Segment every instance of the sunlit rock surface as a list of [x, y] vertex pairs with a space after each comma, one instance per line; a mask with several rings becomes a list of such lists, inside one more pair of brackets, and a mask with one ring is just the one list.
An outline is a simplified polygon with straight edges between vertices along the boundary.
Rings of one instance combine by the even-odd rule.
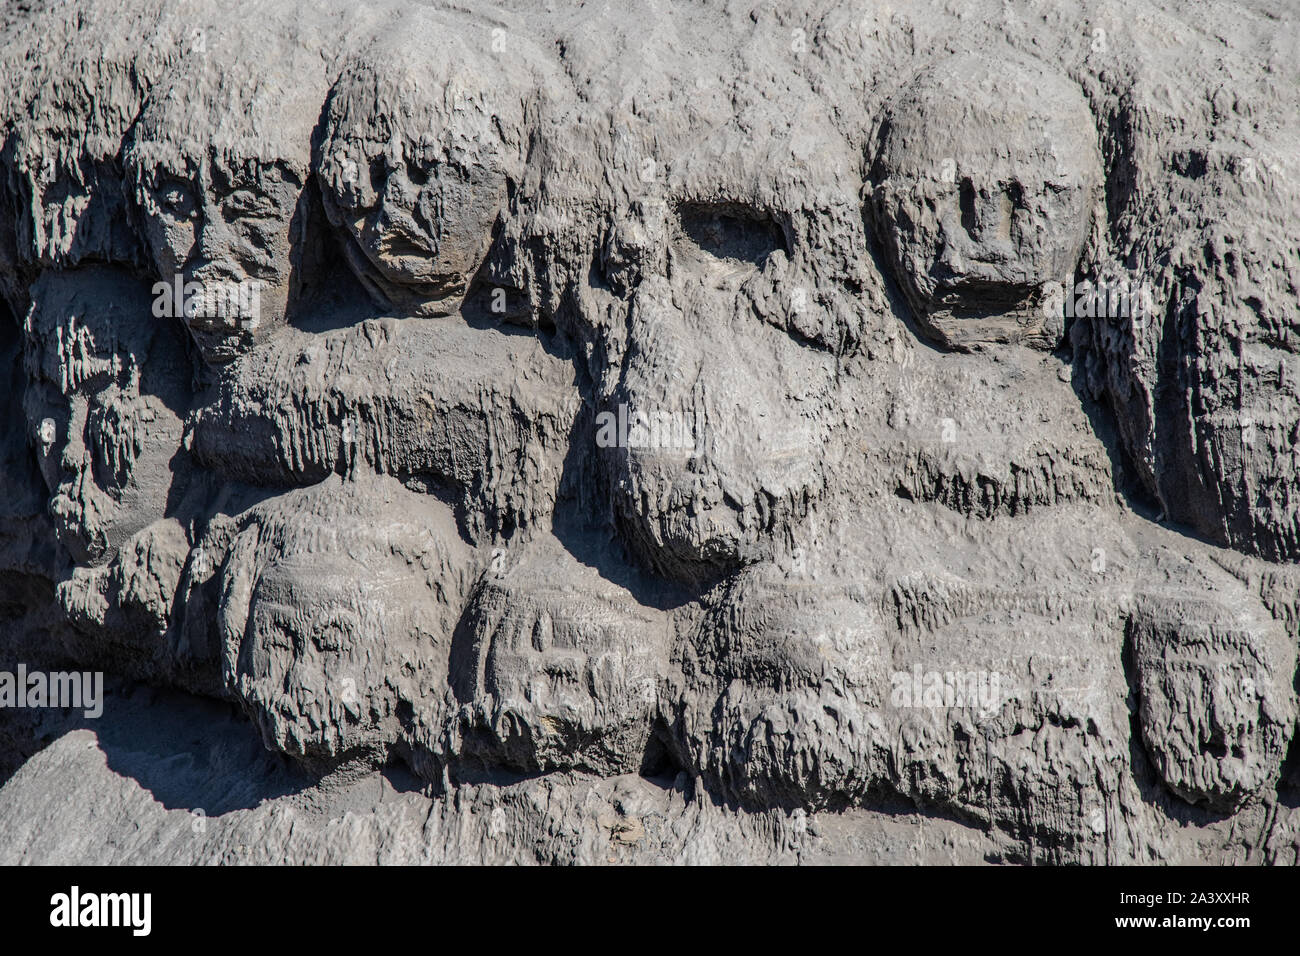
[[0, 707], [0, 862], [1159, 862], [1297, 863], [1300, 839], [1296, 680], [1300, 606], [1300, 23], [1282, 0], [1189, 6], [1127, 1], [587, 5], [200, 3], [14, 3], [0, 15], [0, 354], [9, 424], [0, 447], [0, 669], [104, 671], [103, 712]]

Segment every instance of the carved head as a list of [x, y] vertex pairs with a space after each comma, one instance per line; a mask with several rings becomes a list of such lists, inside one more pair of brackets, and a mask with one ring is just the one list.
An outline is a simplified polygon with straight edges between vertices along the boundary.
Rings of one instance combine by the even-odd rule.
[[317, 167], [328, 218], [341, 233], [346, 257], [362, 282], [380, 303], [404, 313], [445, 316], [458, 308], [487, 251], [495, 225], [509, 197], [509, 187], [519, 176], [526, 140], [523, 112], [531, 95], [525, 74], [505, 69], [484, 43], [475, 50], [473, 36], [463, 37], [418, 18], [352, 60], [335, 85], [327, 105]]
[[158, 281], [155, 291], [155, 317], [184, 320], [208, 363], [224, 364], [268, 337], [284, 322], [291, 298], [301, 284], [309, 210], [305, 190], [309, 172], [311, 134], [324, 92], [320, 55], [293, 42], [271, 36], [238, 53], [235, 66], [214, 55], [192, 57], [153, 92], [146, 103], [126, 150], [126, 162], [143, 221], [145, 238]]
[[1102, 175], [1093, 117], [1079, 88], [1047, 66], [1006, 54], [994, 59], [971, 55], [954, 56], [926, 68], [892, 97], [881, 123], [872, 170], [874, 219], [898, 280], [925, 331], [943, 344], [955, 348], [1022, 340], [1051, 348], [1060, 337], [1060, 320], [1048, 320], [1042, 301], [1047, 283], [1073, 284], [1073, 274], [1089, 232]]

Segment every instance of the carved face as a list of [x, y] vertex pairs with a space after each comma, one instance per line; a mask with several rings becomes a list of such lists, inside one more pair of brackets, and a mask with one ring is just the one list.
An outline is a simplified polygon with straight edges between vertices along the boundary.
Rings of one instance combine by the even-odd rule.
[[172, 277], [157, 284], [156, 294], [172, 296], [168, 315], [184, 319], [209, 364], [223, 364], [251, 346], [264, 322], [271, 327], [283, 320], [289, 294], [290, 221], [301, 193], [301, 182], [281, 169], [270, 166], [250, 176], [205, 170], [188, 180], [179, 175], [158, 171], [158, 185], [147, 187], [143, 201], [152, 251], [159, 274]]
[[927, 332], [948, 346], [962, 348], [978, 344], [1026, 340], [1051, 349], [1061, 333], [1059, 317], [1047, 317], [1041, 303], [1045, 284], [1073, 285], [1074, 270], [1089, 230], [1101, 180], [1100, 161], [1091, 113], [1077, 88], [1042, 65], [962, 55], [927, 68], [892, 99], [883, 118], [873, 169], [875, 219], [890, 252], [896, 275]]
[[[230, 546], [217, 618], [223, 636], [226, 677], [257, 721], [269, 746], [312, 759], [327, 759], [385, 746], [401, 720], [437, 723], [439, 672], [444, 669], [469, 557], [452, 530], [450, 515], [435, 503], [420, 500], [391, 481], [363, 493], [332, 480], [253, 511], [248, 525]], [[405, 499], [423, 522], [376, 522], [378, 506]], [[325, 507], [329, 521], [312, 514]]]
[[[1172, 149], [1190, 131], [1161, 122], [1109, 65], [1037, 62], [1002, 36], [914, 30], [905, 16], [832, 10], [807, 30], [748, 7], [725, 34], [705, 29], [720, 5], [511, 15], [393, 3], [364, 30], [286, 43], [290, 58], [183, 63], [153, 88], [105, 169], [123, 155], [153, 273], [182, 298], [257, 282], [257, 315], [233, 318], [180, 306], [205, 361], [222, 367], [189, 395], [186, 364], [169, 352], [166, 376], [183, 399], [164, 415], [134, 378], [153, 339], [112, 302], [80, 326], [69, 318], [134, 278], [60, 268], [34, 284], [28, 329], [28, 428], [44, 436], [43, 406], [54, 407], [55, 455], [41, 464], [71, 564], [98, 563], [147, 511], [171, 522], [155, 541], [172, 575], [148, 574], [152, 543], [85, 586], [80, 624], [101, 608], [148, 602], [164, 635], [174, 608], [195, 633], [215, 616], [224, 689], [259, 723], [268, 746], [308, 758], [407, 756], [428, 780], [572, 770], [606, 776], [676, 766], [726, 797], [769, 808], [851, 807], [887, 795], [1022, 834], [1030, 794], [1053, 829], [1045, 845], [1076, 849], [1097, 835], [1090, 814], [1132, 820], [1159, 804], [1134, 789], [1138, 773], [1159, 773], [1173, 795], [1229, 809], [1276, 784], [1295, 726], [1293, 603], [1286, 573], [1248, 555], [1297, 557], [1293, 405], [1275, 402], [1296, 333], [1282, 306], [1295, 286], [1290, 229], [1203, 169], [1213, 151]], [[1046, 290], [1126, 258], [1178, 287], [1159, 329], [1086, 316], [1066, 343]], [[1160, 509], [1128, 489], [1099, 398], [1109, 394], [1146, 489], [1244, 553], [1228, 558], [1155, 521]], [[957, 667], [1009, 692], [970, 713], [945, 701], [944, 673]], [[339, 279], [314, 300], [297, 294], [308, 245], [329, 246]], [[1207, 208], [1266, 224], [1257, 239], [1200, 241]], [[1097, 128], [1127, 145], [1133, 176], [1103, 168]], [[1237, 441], [1243, 408], [1269, 410], [1256, 438]], [[1188, 593], [1208, 595], [1194, 622], [1179, 614]], [[171, 463], [201, 477], [171, 486]]]
[[[808, 151], [805, 139], [787, 129], [769, 129], [771, 114], [746, 109], [735, 122], [754, 130], [753, 140], [743, 139], [726, 123], [691, 131], [661, 146], [650, 178], [644, 161], [631, 154], [621, 175], [631, 199], [613, 209], [602, 253], [603, 277], [616, 289], [626, 289], [627, 326], [605, 329], [596, 298], [584, 312], [591, 334], [609, 340], [610, 361], [598, 381], [600, 418], [610, 429], [596, 431], [599, 460], [619, 525], [639, 557], [660, 573], [694, 587], [788, 549], [826, 483], [825, 469], [837, 402], [836, 353], [859, 339], [870, 320], [858, 291], [867, 285], [854, 244], [863, 242], [856, 196], [835, 188], [836, 174], [852, 161], [846, 144], [828, 140], [820, 152]], [[828, 121], [815, 102], [794, 95], [780, 106], [818, 130]], [[648, 117], [672, 129], [669, 115]], [[828, 218], [845, 229], [825, 229]]]
[[62, 542], [78, 562], [97, 562], [132, 535], [162, 515], [175, 474], [172, 458], [179, 449], [190, 390], [182, 342], [175, 328], [133, 319], [150, 305], [143, 289], [122, 271], [94, 265], [74, 273], [52, 272], [33, 285], [25, 346], [32, 380], [24, 400], [28, 433], [49, 492], [49, 511]]
[[[781, 297], [767, 257], [787, 258], [779, 249], [766, 246], [773, 232], [761, 216], [730, 219], [722, 227], [737, 245], [699, 245], [698, 207], [688, 205], [682, 221], [666, 224], [673, 233], [671, 278], [644, 279], [631, 299], [628, 351], [605, 406], [604, 421], [610, 430], [597, 436], [618, 520], [639, 551], [657, 571], [693, 584], [771, 555], [775, 541], [783, 541], [823, 481], [816, 453], [826, 425], [816, 414], [833, 400], [834, 362], [828, 351], [796, 340], [753, 316], [752, 299]], [[773, 302], [781, 320], [789, 306]]]
[[307, 226], [311, 211], [306, 189], [313, 119], [323, 93], [319, 52], [274, 35], [242, 50], [231, 75], [211, 57], [199, 57], [151, 91], [124, 154], [142, 220], [144, 237], [157, 279], [154, 317], [185, 321], [208, 364], [220, 366], [270, 337], [283, 324], [292, 298], [315, 268], [314, 243]]
[[518, 71], [503, 71], [491, 57], [475, 56], [465, 40], [433, 29], [416, 41], [409, 35], [394, 36], [348, 66], [334, 88], [325, 114], [325, 134], [318, 165], [326, 211], [332, 223], [341, 230], [345, 255], [358, 276], [379, 302], [405, 314], [444, 315], [457, 310], [487, 251], [495, 224], [506, 204], [508, 183], [517, 180], [522, 165], [524, 104], [532, 95]]

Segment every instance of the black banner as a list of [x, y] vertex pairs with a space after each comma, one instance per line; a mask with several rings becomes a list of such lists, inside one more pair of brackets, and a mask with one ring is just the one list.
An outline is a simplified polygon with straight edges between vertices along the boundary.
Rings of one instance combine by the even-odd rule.
[[[1291, 928], [1300, 881], [1296, 869], [825, 868], [730, 869], [725, 873], [687, 869], [613, 868], [597, 872], [575, 869], [542, 873], [519, 869], [457, 868], [455, 872], [393, 868], [153, 868], [109, 869], [54, 867], [12, 871], [0, 910], [6, 926], [25, 934], [111, 939], [126, 945], [213, 939], [328, 944], [439, 937], [444, 926], [457, 926], [499, 946], [515, 935], [522, 939], [576, 932], [585, 940], [661, 934], [665, 941], [684, 931], [694, 946], [711, 925], [731, 942], [755, 932], [761, 937], [782, 922], [797, 932], [827, 932], [832, 922], [850, 921], [864, 945], [912, 931], [928, 946], [948, 939], [968, 944], [1034, 932], [1039, 940], [1141, 940], [1182, 944], [1191, 934], [1229, 946], [1263, 929], [1269, 939]], [[695, 913], [681, 922], [672, 913]]]

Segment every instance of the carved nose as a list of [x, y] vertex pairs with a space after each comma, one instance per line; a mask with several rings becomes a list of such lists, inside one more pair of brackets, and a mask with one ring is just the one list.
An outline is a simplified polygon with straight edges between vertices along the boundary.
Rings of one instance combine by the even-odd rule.
[[992, 189], [977, 188], [970, 179], [963, 179], [961, 186], [961, 211], [963, 227], [972, 240], [978, 243], [995, 242], [999, 240], [1009, 241], [1011, 221], [1014, 203], [1009, 191], [998, 186]]
[[987, 189], [977, 186], [969, 179], [963, 179], [960, 185], [959, 210], [946, 221], [944, 231], [944, 246], [941, 263], [954, 275], [963, 275], [980, 266], [996, 266], [1016, 258], [1016, 252], [1011, 237], [1011, 225], [1015, 202], [1010, 191], [1002, 187]]
[[197, 230], [195, 251], [200, 262], [212, 263], [227, 257], [235, 236], [223, 219], [220, 210], [215, 203], [204, 202]]

